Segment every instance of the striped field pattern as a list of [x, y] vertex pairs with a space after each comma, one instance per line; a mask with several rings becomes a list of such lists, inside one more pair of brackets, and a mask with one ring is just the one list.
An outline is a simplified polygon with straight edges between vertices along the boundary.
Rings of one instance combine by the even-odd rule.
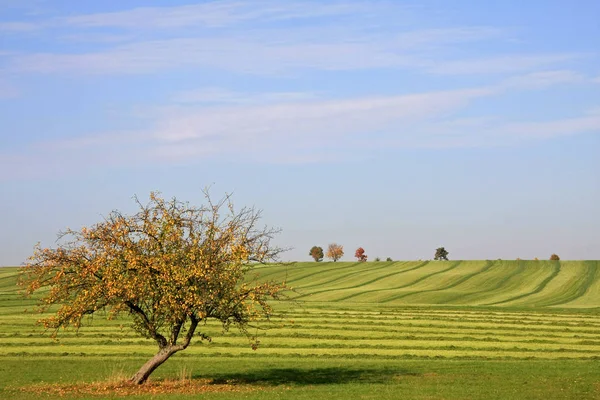
[[432, 261], [341, 263], [299, 263], [288, 266], [266, 266], [259, 269], [261, 276], [266, 279], [285, 279], [295, 290], [291, 297], [304, 302], [323, 302], [339, 304], [367, 303], [392, 306], [401, 305], [432, 305], [526, 307], [595, 308], [600, 307], [600, 267], [598, 261], [499, 261]]
[[[223, 333], [219, 325], [210, 322], [201, 329], [215, 339], [210, 343], [198, 342], [182, 353], [182, 357], [305, 357], [394, 359], [399, 358], [546, 359], [600, 359], [600, 273], [597, 261], [477, 261], [411, 262], [326, 263], [301, 263], [285, 266], [264, 266], [257, 269], [260, 279], [286, 280], [294, 290], [290, 295], [292, 301], [275, 305], [281, 315], [261, 325], [270, 329], [257, 332], [262, 339], [259, 351], [251, 350], [247, 338], [234, 331]], [[99, 314], [78, 332], [64, 331], [57, 341], [50, 340], [35, 323], [40, 314], [24, 313], [25, 308], [32, 308], [34, 301], [20, 298], [16, 288], [17, 268], [2, 268], [0, 274], [0, 357], [31, 356], [99, 356], [106, 357], [149, 356], [156, 352], [155, 345], [130, 330], [126, 319], [109, 321]]]

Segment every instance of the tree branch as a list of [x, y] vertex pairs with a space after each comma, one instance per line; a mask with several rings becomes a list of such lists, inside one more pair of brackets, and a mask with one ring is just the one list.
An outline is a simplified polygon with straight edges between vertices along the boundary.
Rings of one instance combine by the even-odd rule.
[[177, 351], [178, 351], [186, 349], [189, 345], [197, 327], [200, 320], [197, 318], [192, 314], [190, 317], [191, 323], [186, 335], [186, 336], [182, 344], [172, 347]]
[[146, 328], [152, 337], [158, 344], [160, 348], [167, 347], [168, 343], [165, 337], [156, 331], [156, 330], [152, 323], [148, 318], [145, 312], [139, 307], [130, 301], [126, 301], [125, 303], [130, 309], [141, 317], [143, 321]]

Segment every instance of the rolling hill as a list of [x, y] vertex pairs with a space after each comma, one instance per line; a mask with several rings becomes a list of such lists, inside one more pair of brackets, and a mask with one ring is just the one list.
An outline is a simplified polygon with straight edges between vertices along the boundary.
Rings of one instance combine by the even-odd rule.
[[470, 261], [410, 261], [353, 263], [349, 262], [299, 263], [288, 265], [272, 265], [256, 268], [262, 279], [285, 280], [295, 290], [290, 296], [296, 300], [306, 302], [356, 303], [376, 303], [382, 305], [442, 305], [465, 306], [530, 307], [587, 308], [600, 307], [600, 267], [598, 261], [542, 261], [520, 260]]

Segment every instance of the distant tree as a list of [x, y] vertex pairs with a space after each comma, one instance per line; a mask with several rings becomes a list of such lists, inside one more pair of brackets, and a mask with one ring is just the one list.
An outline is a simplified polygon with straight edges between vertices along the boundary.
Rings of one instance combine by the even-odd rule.
[[386, 260], [387, 261], [389, 262], [393, 261], [391, 257], [387, 257]]
[[319, 262], [323, 260], [324, 254], [322, 247], [317, 246], [313, 246], [310, 250], [309, 255], [317, 262]]
[[228, 195], [215, 204], [205, 191], [208, 205], [196, 207], [174, 199], [166, 201], [157, 193], [150, 193], [150, 203], [144, 205], [136, 199], [140, 211], [132, 215], [125, 215], [113, 210], [103, 221], [78, 231], [68, 230], [61, 235], [65, 242], [56, 248], [42, 248], [38, 245], [22, 271], [20, 282], [28, 295], [40, 294], [39, 312], [53, 312], [37, 321], [56, 335], [62, 328], [74, 327], [78, 329], [86, 316], [105, 311], [111, 317], [127, 313], [132, 319], [133, 329], [141, 335], [154, 340], [158, 346], [157, 354], [148, 360], [130, 380], [138, 385], [144, 383], [153, 371], [174, 354], [187, 348], [195, 335], [199, 340], [210, 339], [203, 331], [207, 320], [220, 320], [225, 330], [234, 325], [251, 338], [253, 349], [258, 344], [250, 330], [252, 321], [271, 316], [271, 300], [280, 298], [284, 285], [271, 282], [253, 282], [248, 280], [249, 272], [255, 264], [277, 259], [281, 249], [272, 245], [271, 240], [278, 230], [259, 227], [260, 212], [250, 207], [235, 211]]
[[445, 250], [444, 246], [436, 249], [436, 254], [435, 252], [434, 260], [448, 260], [448, 256], [449, 252]]
[[560, 259], [560, 258], [557, 254], [553, 254], [550, 256], [550, 260], [555, 261], [559, 261]]
[[538, 261], [540, 260], [536, 257], [535, 256], [534, 261]]
[[355, 252], [355, 256], [358, 260], [360, 262], [366, 262], [367, 260], [367, 255], [365, 254], [365, 250], [361, 247], [359, 247]]
[[337, 261], [344, 255], [343, 246], [335, 243], [332, 243], [328, 245], [328, 249], [326, 255], [326, 257], [331, 259], [335, 262]]
[[377, 257], [373, 260], [377, 262], [381, 261], [381, 258], [380, 257]]

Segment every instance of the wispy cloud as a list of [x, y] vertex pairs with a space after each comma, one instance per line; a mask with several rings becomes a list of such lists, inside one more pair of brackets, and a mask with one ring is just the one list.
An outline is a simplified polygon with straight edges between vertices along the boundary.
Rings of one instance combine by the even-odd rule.
[[430, 73], [451, 75], [460, 74], [492, 74], [512, 73], [522, 71], [534, 70], [568, 62], [582, 57], [582, 54], [568, 53], [559, 53], [557, 54], [515, 54], [482, 58], [451, 61], [441, 61], [427, 68]]
[[191, 102], [155, 110], [147, 128], [136, 131], [113, 132], [37, 143], [19, 153], [0, 155], [0, 169], [32, 175], [41, 171], [67, 173], [70, 165], [84, 164], [89, 167], [107, 165], [129, 165], [155, 163], [177, 164], [202, 160], [230, 158], [235, 160], [277, 163], [296, 163], [329, 162], [355, 156], [358, 150], [402, 148], [440, 148], [510, 145], [560, 136], [600, 131], [600, 112], [596, 109], [584, 114], [554, 119], [508, 121], [498, 116], [461, 117], [461, 111], [478, 102], [512, 91], [543, 88], [547, 85], [578, 81], [580, 76], [564, 71], [548, 71], [530, 75], [537, 84], [531, 85], [525, 77], [517, 77], [485, 87], [394, 96], [375, 96], [333, 99], [325, 99], [309, 93], [294, 93], [289, 99], [280, 93], [249, 94], [214, 88], [175, 95]]
[[89, 32], [78, 32], [76, 33], [64, 34], [57, 36], [58, 39], [65, 42], [80, 43], [84, 43], [92, 45], [100, 43], [109, 44], [113, 43], [116, 44], [126, 42], [131, 42], [136, 40], [136, 36], [132, 34], [95, 33]]
[[[345, 71], [375, 69], [409, 69], [431, 74], [495, 74], [532, 71], [561, 66], [582, 55], [569, 53], [493, 55], [475, 59], [447, 59], [453, 49], [479, 43], [509, 40], [513, 30], [494, 26], [460, 26], [411, 28], [415, 15], [429, 12], [425, 7], [407, 6], [391, 1], [299, 1], [261, 0], [255, 1], [228, 0], [167, 7], [145, 7], [113, 12], [75, 15], [36, 22], [0, 22], [0, 30], [23, 31], [42, 28], [61, 28], [58, 38], [105, 45], [99, 50], [80, 52], [50, 51], [17, 54], [11, 57], [7, 64], [12, 70], [26, 73], [111, 74], [141, 74], [188, 68], [200, 68], [266, 75], [287, 73], [305, 69], [332, 71]], [[336, 17], [326, 24], [322, 24], [322, 17]]]
[[0, 10], [8, 10], [12, 9], [24, 11], [26, 15], [38, 15], [44, 13], [45, 10], [47, 10], [46, 4], [47, 0], [30, 0], [26, 1], [20, 0], [0, 0]]
[[262, 104], [250, 103], [230, 103], [212, 106], [200, 105], [181, 107], [168, 107], [162, 112], [155, 112], [156, 118], [147, 129], [133, 132], [116, 132], [37, 143], [19, 153], [0, 155], [0, 166], [7, 171], [16, 169], [32, 174], [36, 171], [55, 171], [58, 165], [74, 165], [84, 160], [87, 166], [158, 162], [175, 163], [211, 158], [234, 157], [239, 160], [267, 160], [271, 162], [312, 162], [337, 159], [346, 152], [354, 150], [353, 142], [370, 132], [397, 132], [401, 135], [411, 135], [399, 128], [406, 123], [422, 121], [445, 115], [477, 98], [490, 95], [490, 89], [482, 88], [398, 96], [383, 96], [333, 100], [320, 99]]
[[13, 58], [11, 65], [12, 70], [47, 73], [62, 72], [86, 74], [124, 74], [156, 72], [171, 69], [197, 67], [212, 68], [245, 73], [272, 74], [302, 68], [308, 68], [330, 70], [346, 70], [416, 65], [422, 63], [413, 56], [398, 54], [379, 48], [374, 48], [367, 43], [312, 43], [280, 44], [274, 39], [269, 43], [248, 39], [218, 38], [194, 38], [187, 39], [159, 40], [118, 46], [108, 51], [84, 54], [55, 54], [47, 53], [24, 55]]
[[389, 2], [348, 2], [336, 1], [332, 2], [310, 1], [285, 1], [263, 0], [261, 1], [212, 1], [205, 3], [189, 5], [166, 7], [145, 7], [122, 11], [75, 16], [64, 18], [62, 22], [72, 26], [87, 27], [115, 27], [131, 29], [163, 29], [195, 26], [220, 27], [252, 20], [277, 20], [320, 17], [327, 16], [351, 14], [368, 14], [376, 10], [380, 12], [384, 9], [393, 9], [397, 10], [402, 8]]
[[461, 107], [471, 100], [491, 93], [489, 89], [484, 88], [410, 95], [333, 100], [320, 100], [303, 102], [272, 104], [253, 106], [231, 106], [200, 108], [184, 108], [173, 111], [160, 122], [156, 130], [155, 138], [171, 143], [203, 139], [213, 145], [225, 141], [224, 151], [232, 145], [244, 150], [248, 145], [260, 148], [269, 143], [300, 145], [318, 138], [321, 143], [334, 141], [342, 137], [364, 132], [387, 130], [396, 122], [414, 121], [451, 111]]
[[435, 59], [435, 48], [451, 43], [480, 40], [495, 34], [493, 29], [480, 28], [416, 31], [393, 35], [383, 32], [366, 35], [356, 34], [349, 36], [324, 35], [318, 40], [306, 39], [307, 32], [255, 32], [244, 37], [223, 35], [216, 37], [183, 38], [147, 41], [118, 45], [104, 51], [80, 54], [65, 54], [47, 53], [27, 54], [13, 57], [9, 65], [13, 70], [46, 73], [115, 74], [147, 73], [182, 68], [208, 68], [254, 74], [270, 74], [303, 69], [334, 70], [355, 70], [379, 68], [409, 68], [434, 73], [455, 74], [524, 71], [571, 60], [577, 56], [570, 54], [527, 56], [514, 55], [509, 57], [445, 63]]
[[317, 97], [315, 93], [299, 92], [280, 92], [258, 93], [247, 93], [234, 91], [216, 87], [208, 87], [184, 91], [174, 94], [172, 99], [175, 103], [216, 104], [263, 104], [268, 103], [291, 102], [314, 99]]
[[[315, 150], [315, 142], [319, 147], [350, 148], [374, 134], [384, 142], [410, 147], [438, 145], [459, 146], [480, 145], [483, 137], [489, 139], [502, 130], [513, 139], [516, 132], [528, 126], [524, 123], [497, 128], [498, 122], [484, 118], [455, 118], [455, 114], [475, 101], [502, 94], [510, 90], [529, 90], [567, 82], [577, 82], [582, 77], [569, 71], [547, 71], [513, 78], [485, 87], [394, 96], [379, 96], [333, 99], [318, 98], [312, 93], [242, 93], [216, 88], [208, 88], [179, 93], [174, 96], [182, 105], [165, 107], [152, 113], [155, 117], [153, 126], [142, 132], [123, 132], [68, 140], [57, 147], [62, 149], [108, 146], [125, 146], [143, 142], [147, 156], [168, 160], [217, 156], [230, 153], [266, 155], [275, 152], [286, 154]], [[596, 115], [568, 120], [547, 131], [554, 135], [565, 134], [570, 126], [577, 132], [595, 127]], [[529, 133], [522, 133], [521, 139], [544, 136], [535, 128], [543, 126], [536, 122]]]
[[509, 121], [486, 117], [463, 118], [455, 116], [476, 101], [483, 101], [489, 97], [502, 95], [508, 91], [538, 89], [569, 82], [580, 82], [583, 77], [567, 71], [550, 71], [531, 75], [533, 83], [529, 82], [526, 75], [486, 87], [398, 96], [329, 100], [318, 99], [286, 104], [249, 105], [181, 108], [162, 115], [155, 128], [153, 135], [157, 141], [157, 156], [179, 159], [193, 155], [198, 157], [227, 153], [267, 155], [271, 154], [298, 155], [325, 148], [330, 150], [330, 154], [362, 148], [421, 147], [460, 147], [512, 145], [528, 141], [600, 130], [600, 113], [592, 111], [584, 115], [545, 121]]
[[584, 75], [578, 72], [569, 70], [552, 70], [550, 71], [540, 71], [518, 76], [512, 77], [505, 80], [502, 85], [508, 88], [514, 87], [521, 88], [527, 88], [538, 89], [563, 84], [575, 84], [590, 81]]
[[[265, 24], [287, 20], [318, 19], [328, 17], [360, 16], [363, 20], [368, 17], [388, 17], [392, 14], [397, 25], [399, 18], [410, 20], [410, 10], [414, 8], [387, 1], [334, 1], [330, 2], [286, 0], [255, 0], [251, 1], [229, 0], [215, 0], [196, 4], [156, 7], [141, 7], [117, 11], [74, 15], [44, 19], [38, 19], [34, 22], [22, 21], [0, 21], [0, 30], [20, 32], [42, 29], [68, 28], [76, 29], [80, 32], [85, 29], [114, 28], [132, 32], [188, 29], [196, 31], [208, 28], [220, 28], [241, 26], [246, 23]], [[26, 8], [29, 15], [41, 14], [38, 6]], [[383, 21], [378, 18], [378, 23]]]
[[[567, 136], [595, 132], [600, 132], [600, 112], [595, 109], [580, 115], [567, 118], [557, 118], [541, 121], [507, 121], [500, 117], [481, 117], [464, 119], [451, 117], [410, 127], [414, 135], [422, 140], [418, 143], [414, 143], [412, 147], [453, 148], [481, 147], [512, 146], [538, 140], [543, 140], [561, 136]], [[381, 144], [390, 147], [405, 147], [410, 143], [398, 138], [389, 138]]]
[[510, 144], [520, 140], [545, 139], [558, 136], [572, 135], [591, 132], [600, 132], [600, 114], [599, 110], [589, 110], [591, 111], [581, 116], [548, 121], [508, 123], [504, 126], [497, 127], [493, 130], [494, 136], [500, 139], [505, 138], [510, 138]]
[[41, 29], [42, 25], [34, 23], [26, 22], [0, 22], [0, 32], [9, 33], [13, 32], [14, 33], [18, 33], [29, 32]]

